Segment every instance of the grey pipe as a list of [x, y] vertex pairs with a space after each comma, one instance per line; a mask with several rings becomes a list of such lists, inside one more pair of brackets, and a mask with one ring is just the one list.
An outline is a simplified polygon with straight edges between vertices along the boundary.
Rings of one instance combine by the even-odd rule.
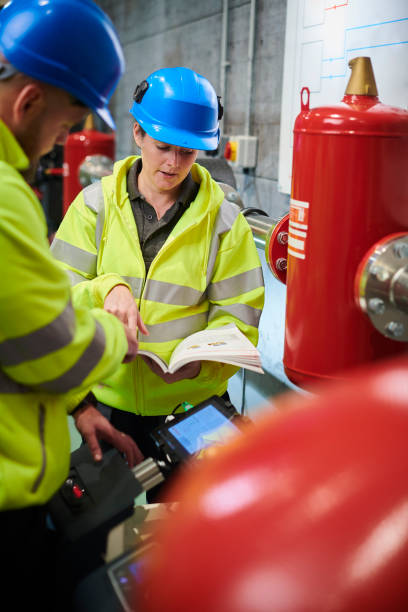
[[249, 27], [248, 50], [248, 66], [247, 85], [248, 99], [245, 117], [244, 135], [250, 135], [250, 121], [252, 101], [252, 92], [253, 70], [254, 55], [255, 33], [256, 4], [256, 0], [251, 0], [250, 9], [250, 22]]
[[[230, 64], [227, 60], [228, 36], [228, 7], [229, 3], [228, 0], [223, 0], [222, 24], [221, 47], [220, 74], [220, 89], [221, 103], [225, 106], [226, 84], [226, 72], [227, 68]], [[222, 133], [222, 126], [221, 131]]]
[[254, 239], [255, 245], [259, 248], [265, 249], [266, 243], [268, 236], [273, 229], [276, 225], [277, 221], [268, 216], [253, 212], [248, 211], [245, 215], [247, 221], [252, 231]]
[[264, 251], [267, 264], [273, 275], [282, 282], [286, 284], [287, 256], [288, 232], [288, 214], [278, 219], [274, 219], [264, 214], [260, 209], [245, 209], [243, 213], [251, 229], [256, 246]]

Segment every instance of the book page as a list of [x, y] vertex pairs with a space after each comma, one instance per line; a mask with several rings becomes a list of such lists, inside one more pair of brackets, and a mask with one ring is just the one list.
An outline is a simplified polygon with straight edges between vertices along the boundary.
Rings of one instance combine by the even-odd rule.
[[169, 372], [174, 372], [182, 366], [192, 361], [205, 360], [218, 361], [252, 369], [263, 372], [260, 366], [259, 354], [256, 348], [234, 324], [219, 328], [199, 331], [185, 339], [177, 346], [173, 353], [169, 366]]
[[[234, 360], [234, 358], [223, 355], [214, 355], [212, 356], [207, 356], [200, 359], [196, 358], [195, 357], [194, 361], [212, 361], [222, 363], [226, 363], [235, 366], [239, 368], [243, 368], [251, 370], [258, 373], [264, 374], [264, 371], [261, 366], [246, 360]], [[168, 372], [172, 374], [188, 363], [190, 363], [191, 359], [186, 358], [177, 361], [176, 367], [169, 367]]]
[[153, 360], [160, 366], [164, 373], [166, 373], [169, 371], [167, 363], [156, 354], [150, 351], [146, 350], [138, 350], [138, 355], [144, 355], [152, 359]]

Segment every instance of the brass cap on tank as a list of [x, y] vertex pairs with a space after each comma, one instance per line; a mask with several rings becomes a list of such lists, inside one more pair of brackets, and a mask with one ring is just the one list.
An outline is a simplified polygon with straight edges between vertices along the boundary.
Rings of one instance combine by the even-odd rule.
[[83, 129], [86, 130], [93, 130], [95, 129], [94, 122], [93, 114], [91, 112], [86, 118]]
[[344, 95], [355, 95], [378, 96], [378, 93], [373, 70], [370, 57], [356, 57], [349, 61], [348, 65], [351, 69], [351, 75]]

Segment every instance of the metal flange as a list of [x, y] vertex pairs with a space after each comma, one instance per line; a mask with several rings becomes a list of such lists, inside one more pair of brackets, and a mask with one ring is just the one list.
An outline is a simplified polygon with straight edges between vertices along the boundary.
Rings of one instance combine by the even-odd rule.
[[253, 233], [255, 244], [259, 247], [264, 249], [266, 261], [270, 270], [275, 277], [286, 285], [287, 267], [287, 257], [289, 222], [289, 213], [278, 219], [272, 219], [265, 213], [256, 209], [244, 209], [245, 215]]
[[386, 337], [397, 341], [408, 342], [408, 233], [400, 233], [387, 236], [375, 244], [365, 255], [358, 268], [355, 279], [355, 298], [360, 309], [367, 314], [375, 328]]

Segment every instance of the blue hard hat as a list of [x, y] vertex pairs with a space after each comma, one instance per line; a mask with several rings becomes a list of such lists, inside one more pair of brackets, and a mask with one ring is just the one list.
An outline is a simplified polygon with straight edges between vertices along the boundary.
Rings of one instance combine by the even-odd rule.
[[107, 106], [109, 101], [124, 71], [125, 64], [122, 50], [117, 33], [109, 17], [91, 0], [11, 0], [0, 12], [0, 51], [10, 63], [19, 71], [34, 78], [66, 90], [99, 115], [113, 129], [115, 125]]
[[133, 96], [134, 102], [130, 112], [147, 134], [156, 140], [181, 147], [202, 150], [216, 150], [220, 138], [219, 121], [222, 115], [222, 107], [213, 87], [207, 79], [189, 68], [184, 67], [162, 68], [154, 72], [144, 81], [137, 86]]

